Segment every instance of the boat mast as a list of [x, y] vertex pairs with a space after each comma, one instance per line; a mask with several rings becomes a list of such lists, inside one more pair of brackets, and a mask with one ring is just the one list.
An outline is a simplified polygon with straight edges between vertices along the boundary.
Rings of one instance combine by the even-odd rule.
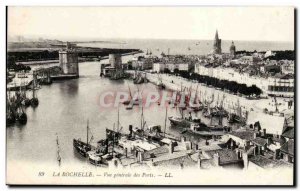
[[89, 127], [89, 120], [87, 120], [87, 142], [86, 142], [88, 145], [88, 141], [89, 133], [88, 135]]
[[130, 96], [130, 100], [132, 100], [132, 96], [131, 91], [129, 84], [128, 83], [128, 87]]
[[198, 103], [198, 85], [200, 84], [197, 84], [196, 89], [194, 101], [195, 105], [196, 104]]
[[165, 121], [164, 134], [164, 138], [165, 136], [166, 130], [167, 116], [167, 108], [168, 110], [167, 106], [166, 109]]
[[142, 107], [141, 120], [141, 129], [143, 130], [143, 134], [144, 134], [144, 130], [143, 119], [143, 105]]
[[117, 133], [119, 130], [119, 107], [118, 105], [118, 110], [117, 123]]

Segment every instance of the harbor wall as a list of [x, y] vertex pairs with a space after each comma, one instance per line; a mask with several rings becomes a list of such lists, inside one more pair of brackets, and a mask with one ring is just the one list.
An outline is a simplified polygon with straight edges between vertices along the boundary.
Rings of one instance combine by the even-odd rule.
[[[197, 90], [200, 101], [211, 100], [214, 96], [214, 99], [210, 106], [215, 106], [224, 98], [223, 105], [224, 109], [231, 113], [235, 113], [238, 105], [241, 105], [242, 113], [245, 117], [247, 111], [253, 111], [257, 112], [262, 113], [265, 107], [271, 110], [275, 110], [275, 106], [270, 105], [269, 102], [272, 102], [271, 98], [253, 99], [247, 99], [246, 97], [235, 95], [225, 91], [219, 90], [215, 88], [206, 86], [200, 83], [193, 81], [188, 80], [181, 77], [168, 74], [160, 74], [163, 83], [165, 84], [166, 88], [175, 91], [180, 91], [182, 88], [187, 90], [191, 88], [192, 93], [195, 94]], [[152, 83], [156, 84], [158, 81], [158, 74], [147, 73], [147, 79]], [[284, 108], [287, 108], [286, 103], [282, 102], [284, 104], [280, 105]]]

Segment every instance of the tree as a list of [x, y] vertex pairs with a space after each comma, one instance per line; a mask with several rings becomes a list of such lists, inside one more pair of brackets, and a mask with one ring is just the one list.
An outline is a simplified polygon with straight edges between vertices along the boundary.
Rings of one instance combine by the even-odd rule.
[[179, 73], [179, 69], [175, 68], [174, 71], [175, 74], [178, 74]]
[[251, 88], [251, 92], [252, 96], [254, 93], [256, 97], [260, 96], [262, 94], [262, 90], [255, 85], [253, 85], [249, 88]]
[[164, 73], [170, 74], [168, 73], [172, 72], [167, 68], [164, 68]]

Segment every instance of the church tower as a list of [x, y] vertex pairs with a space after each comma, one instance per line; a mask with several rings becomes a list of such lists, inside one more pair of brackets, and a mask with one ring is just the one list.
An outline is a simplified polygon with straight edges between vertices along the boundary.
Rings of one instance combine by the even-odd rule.
[[235, 57], [236, 49], [236, 48], [233, 41], [232, 42], [232, 43], [230, 47], [230, 55], [234, 58]]
[[216, 54], [221, 54], [222, 53], [221, 46], [221, 39], [219, 39], [218, 35], [218, 31], [216, 31], [215, 37], [213, 45], [213, 53]]

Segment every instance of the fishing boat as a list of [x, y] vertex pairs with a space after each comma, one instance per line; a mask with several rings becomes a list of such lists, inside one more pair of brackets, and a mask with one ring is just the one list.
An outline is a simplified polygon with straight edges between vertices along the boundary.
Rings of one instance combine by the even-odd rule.
[[8, 126], [13, 124], [14, 122], [15, 124], [16, 118], [15, 105], [15, 103], [14, 105], [10, 97], [10, 93], [8, 90], [8, 94], [6, 100], [7, 98], [6, 109], [6, 125]]
[[213, 108], [213, 111], [211, 112], [211, 116], [216, 117], [227, 117], [228, 116], [228, 112], [222, 108]]
[[242, 109], [240, 105], [239, 100], [238, 100], [236, 108], [232, 103], [233, 107], [231, 108], [233, 108], [233, 112], [229, 113], [227, 117], [228, 123], [239, 123], [243, 124], [246, 123], [246, 118], [242, 116]]
[[230, 128], [226, 127], [219, 126], [213, 127], [215, 126], [207, 126], [203, 124], [200, 125], [195, 123], [190, 125], [190, 128], [186, 128], [181, 132], [182, 134], [188, 132], [192, 134], [203, 136], [209, 136], [207, 137], [216, 136], [221, 136], [225, 134], [230, 131]]
[[23, 106], [19, 106], [17, 109], [16, 118], [16, 122], [17, 120], [20, 124], [25, 125], [27, 122], [27, 115], [24, 110]]
[[89, 162], [94, 165], [99, 166], [106, 166], [108, 165], [108, 161], [112, 159], [114, 155], [114, 148], [118, 143], [119, 138], [120, 140], [121, 135], [120, 131], [122, 130], [122, 126], [120, 129], [119, 114], [119, 109], [118, 107], [117, 128], [116, 132], [114, 127], [113, 130], [107, 129], [106, 130], [106, 139], [103, 139], [97, 142], [97, 147], [92, 149], [91, 150], [87, 152]]
[[87, 140], [88, 141], [84, 142], [79, 139], [73, 139], [73, 146], [76, 151], [82, 156], [86, 158], [88, 156], [88, 152], [92, 150], [92, 146], [89, 143], [89, 126], [87, 121]]
[[191, 124], [199, 124], [199, 125], [201, 124], [201, 120], [198, 118], [192, 118], [191, 113], [189, 113], [189, 117], [188, 118], [184, 118], [183, 115], [180, 117], [176, 116], [172, 116], [168, 118], [172, 126], [179, 127], [183, 128], [190, 127]]
[[[188, 101], [188, 108], [193, 111], [196, 112], [201, 111], [203, 108], [203, 106], [198, 98], [198, 87], [199, 83], [196, 88], [194, 100], [193, 98], [193, 104], [190, 104]], [[190, 88], [190, 93], [188, 99], [189, 101], [191, 98], [191, 94], [192, 96], [191, 90]]]

